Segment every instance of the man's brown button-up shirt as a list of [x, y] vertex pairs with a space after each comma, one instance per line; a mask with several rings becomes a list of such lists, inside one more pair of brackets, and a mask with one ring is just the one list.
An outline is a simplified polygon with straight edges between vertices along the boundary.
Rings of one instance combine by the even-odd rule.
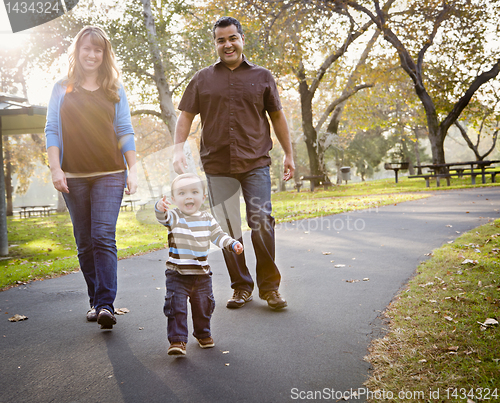
[[271, 164], [269, 153], [272, 147], [269, 122], [266, 113], [281, 110], [281, 105], [277, 87], [274, 79], [268, 70], [249, 62], [243, 55], [243, 63], [237, 68], [231, 71], [220, 60], [214, 64], [197, 72], [186, 89], [179, 105], [179, 110], [201, 115], [202, 127], [200, 154], [204, 170], [209, 174], [242, 173]]

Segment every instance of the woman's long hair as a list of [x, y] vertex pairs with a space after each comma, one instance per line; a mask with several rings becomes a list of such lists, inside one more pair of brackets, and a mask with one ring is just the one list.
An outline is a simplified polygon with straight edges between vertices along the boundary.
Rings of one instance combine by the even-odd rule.
[[87, 26], [80, 31], [76, 36], [69, 50], [69, 66], [67, 87], [69, 92], [84, 82], [84, 75], [83, 70], [79, 61], [79, 54], [82, 40], [88, 34], [92, 44], [103, 48], [103, 59], [98, 74], [98, 83], [103, 89], [108, 99], [116, 104], [120, 99], [118, 93], [119, 85], [119, 70], [116, 61], [115, 55], [110, 42], [106, 34], [101, 28], [93, 26]]

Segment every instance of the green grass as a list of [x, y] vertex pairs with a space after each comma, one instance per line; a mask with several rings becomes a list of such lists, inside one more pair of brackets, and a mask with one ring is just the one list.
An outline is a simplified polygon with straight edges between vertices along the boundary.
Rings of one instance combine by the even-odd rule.
[[[72, 226], [69, 214], [68, 213], [54, 214], [49, 217], [34, 217], [27, 219], [8, 217], [9, 258], [0, 261], [0, 288], [34, 279], [47, 278], [70, 272], [79, 268]], [[166, 229], [151, 219], [152, 210], [137, 213], [129, 212], [120, 212], [117, 227], [117, 238], [118, 257], [123, 258], [163, 248], [167, 246]]]
[[[385, 314], [390, 322], [390, 332], [384, 337], [373, 342], [367, 359], [373, 366], [373, 375], [365, 384], [369, 390], [391, 392], [394, 398], [383, 401], [403, 402], [408, 400], [405, 395], [399, 396], [400, 391], [406, 391], [414, 397], [411, 401], [429, 402], [433, 401], [464, 402], [469, 398], [473, 401], [478, 401], [479, 392], [486, 394], [489, 388], [490, 398], [484, 401], [500, 401], [500, 330], [498, 325], [486, 328], [479, 325], [489, 318], [499, 319], [500, 298], [500, 219], [462, 235], [453, 242], [434, 251], [432, 258], [420, 265], [416, 275], [388, 308]], [[435, 392], [434, 399], [429, 399], [431, 390]], [[440, 399], [436, 399], [436, 392], [439, 388]], [[377, 402], [382, 400], [375, 398], [369, 402]]]

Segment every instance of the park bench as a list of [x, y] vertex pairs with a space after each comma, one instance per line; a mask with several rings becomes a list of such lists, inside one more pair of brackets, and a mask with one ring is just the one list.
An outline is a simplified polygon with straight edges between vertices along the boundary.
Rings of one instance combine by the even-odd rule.
[[315, 182], [318, 181], [320, 185], [324, 186], [325, 191], [326, 190], [331, 186], [333, 185], [328, 179], [326, 176], [320, 175], [307, 175], [305, 176], [301, 176], [300, 179], [301, 182], [296, 183], [295, 187], [296, 187], [298, 192], [300, 192], [300, 187], [302, 187], [303, 186], [302, 181], [309, 181], [310, 183], [310, 188], [311, 192], [314, 192], [315, 186]]

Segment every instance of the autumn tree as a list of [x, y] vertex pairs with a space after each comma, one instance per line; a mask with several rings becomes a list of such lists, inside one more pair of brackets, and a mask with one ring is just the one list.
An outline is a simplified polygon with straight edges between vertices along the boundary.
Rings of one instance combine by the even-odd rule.
[[[337, 134], [338, 123], [341, 118], [344, 102], [360, 90], [373, 86], [373, 82], [365, 82], [364, 69], [370, 51], [379, 35], [371, 29], [373, 24], [370, 20], [363, 24], [358, 24], [345, 13], [339, 13], [336, 7], [323, 2], [297, 2], [254, 0], [232, 2], [241, 6], [233, 8], [237, 16], [241, 15], [258, 23], [256, 29], [260, 34], [260, 44], [266, 57], [263, 61], [265, 67], [269, 68], [276, 77], [284, 76], [288, 74], [294, 77], [295, 89], [300, 94], [302, 122], [302, 128], [309, 158], [309, 170], [312, 175], [327, 177], [328, 174], [324, 159], [325, 150], [331, 146], [333, 137]], [[364, 48], [358, 56], [348, 53], [351, 46], [362, 39]]]
[[332, 4], [348, 13], [354, 18], [368, 18], [383, 32], [384, 38], [393, 46], [399, 57], [402, 68], [411, 79], [416, 93], [425, 111], [428, 133], [431, 144], [433, 163], [445, 163], [444, 141], [451, 125], [456, 121], [475, 93], [483, 85], [496, 77], [500, 71], [499, 49], [489, 48], [487, 44], [488, 36], [498, 33], [500, 26], [498, 0], [486, 2], [479, 0], [420, 0], [398, 1], [395, 5], [396, 12], [390, 17], [387, 9], [383, 8], [378, 0], [325, 0], [327, 4]]
[[[44, 162], [44, 157], [45, 151], [44, 142], [41, 136], [37, 134], [24, 134], [26, 135], [7, 136], [3, 136], [3, 154], [6, 206], [6, 215], [10, 217], [13, 213], [13, 197], [14, 193], [22, 194], [26, 193], [30, 183], [30, 178], [36, 174], [37, 163]], [[16, 95], [28, 100], [26, 80], [27, 73], [28, 59], [26, 48], [21, 47], [14, 49], [0, 49], [0, 92], [12, 95]], [[17, 188], [14, 189], [13, 184], [14, 174], [17, 178]]]

